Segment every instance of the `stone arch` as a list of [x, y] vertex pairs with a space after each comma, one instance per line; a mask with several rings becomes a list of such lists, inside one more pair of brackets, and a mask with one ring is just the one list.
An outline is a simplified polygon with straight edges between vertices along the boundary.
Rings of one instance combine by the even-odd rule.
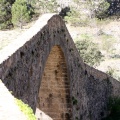
[[[60, 47], [61, 46], [55, 45], [57, 46], [53, 46], [49, 55], [44, 69], [44, 73], [43, 73], [41, 82], [38, 96], [37, 103], [37, 108], [38, 108], [44, 112], [52, 118], [52, 119], [57, 120], [72, 120], [72, 107], [70, 93], [70, 81], [68, 76], [66, 63], [63, 51], [62, 50]], [[41, 114], [40, 118], [42, 116]]]

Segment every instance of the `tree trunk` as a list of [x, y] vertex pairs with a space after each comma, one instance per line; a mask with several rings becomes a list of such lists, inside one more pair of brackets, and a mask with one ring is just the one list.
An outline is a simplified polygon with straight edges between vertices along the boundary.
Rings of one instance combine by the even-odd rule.
[[20, 29], [22, 29], [22, 22], [20, 22]]

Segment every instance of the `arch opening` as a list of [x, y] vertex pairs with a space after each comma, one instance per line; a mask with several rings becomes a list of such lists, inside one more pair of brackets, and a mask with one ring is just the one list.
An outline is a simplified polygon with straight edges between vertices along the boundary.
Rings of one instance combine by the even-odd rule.
[[65, 60], [64, 55], [60, 47], [58, 46], [54, 46], [51, 51], [48, 57], [48, 60], [47, 60], [43, 75], [42, 74], [42, 79], [39, 91], [37, 103], [37, 109], [38, 109], [44, 112], [40, 112], [39, 115], [37, 115], [37, 118], [42, 118], [42, 120], [72, 120], [72, 106], [70, 96], [70, 83], [67, 72], [67, 68]]

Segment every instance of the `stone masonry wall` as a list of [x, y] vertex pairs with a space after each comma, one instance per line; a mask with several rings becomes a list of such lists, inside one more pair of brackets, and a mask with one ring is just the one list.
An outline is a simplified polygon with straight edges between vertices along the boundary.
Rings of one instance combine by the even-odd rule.
[[[31, 32], [28, 32], [26, 37], [22, 36], [19, 40], [21, 40], [22, 44], [16, 42], [16, 45], [19, 45], [19, 47], [14, 46], [10, 47], [13, 49], [6, 48], [2, 53], [2, 55], [0, 52], [0, 56], [3, 55], [3, 57], [0, 61], [0, 78], [9, 90], [13, 92], [16, 97], [23, 100], [24, 102], [29, 104], [35, 112], [36, 108], [38, 104], [38, 96], [43, 97], [46, 99], [39, 90], [43, 88], [43, 81], [45, 81], [44, 76], [42, 80], [42, 77], [44, 73], [44, 68], [46, 72], [45, 64], [48, 59], [49, 61], [49, 55], [51, 51], [54, 46], [58, 46], [63, 52], [67, 69], [67, 76], [70, 86], [70, 97], [72, 105], [71, 107], [72, 111], [72, 120], [100, 120], [106, 116], [107, 112], [107, 105], [110, 97], [120, 96], [120, 83], [116, 80], [106, 74], [91, 67], [83, 63], [82, 59], [81, 59], [72, 39], [66, 27], [64, 22], [60, 16], [56, 15], [52, 16], [52, 18], [47, 21], [45, 15], [37, 22], [36, 27], [31, 28]], [[44, 17], [44, 26], [41, 21]], [[57, 54], [58, 49], [53, 53]], [[46, 101], [46, 105], [49, 105], [48, 101]], [[42, 28], [36, 30], [34, 28]], [[3, 54], [4, 52], [8, 54], [7, 55]], [[55, 74], [53, 72], [53, 77]], [[60, 99], [60, 97], [57, 98]], [[64, 98], [65, 100], [65, 95]]]

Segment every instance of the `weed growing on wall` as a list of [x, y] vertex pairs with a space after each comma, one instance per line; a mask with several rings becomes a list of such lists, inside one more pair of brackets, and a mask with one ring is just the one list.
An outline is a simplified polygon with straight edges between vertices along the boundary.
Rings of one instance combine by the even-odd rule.
[[110, 98], [108, 106], [108, 109], [109, 115], [105, 118], [101, 120], [120, 120], [120, 98], [116, 97], [114, 98]]
[[21, 101], [22, 100], [16, 99], [15, 100], [15, 101], [18, 106], [23, 113], [27, 116], [27, 120], [36, 120], [36, 118], [34, 114], [32, 109], [26, 104]]

